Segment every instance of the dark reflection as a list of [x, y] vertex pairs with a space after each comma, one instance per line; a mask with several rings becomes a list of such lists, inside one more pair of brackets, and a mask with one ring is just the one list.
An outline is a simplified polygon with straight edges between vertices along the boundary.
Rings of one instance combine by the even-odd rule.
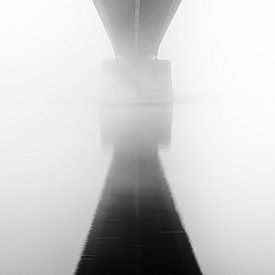
[[167, 105], [137, 105], [127, 106], [106, 106], [102, 108], [102, 138], [104, 143], [113, 144], [113, 159], [108, 173], [104, 190], [77, 269], [76, 274], [91, 274], [95, 275], [104, 274], [164, 274], [201, 274], [191, 246], [175, 208], [174, 203], [161, 166], [158, 152], [160, 145], [168, 145], [170, 140], [171, 114], [171, 107]]

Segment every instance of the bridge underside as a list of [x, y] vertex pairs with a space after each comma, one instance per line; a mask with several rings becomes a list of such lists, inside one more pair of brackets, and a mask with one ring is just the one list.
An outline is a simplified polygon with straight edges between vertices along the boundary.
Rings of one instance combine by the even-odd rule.
[[117, 57], [135, 56], [157, 57], [159, 46], [166, 31], [181, 1], [182, 0], [93, 0], [105, 27], [113, 46], [115, 53]]

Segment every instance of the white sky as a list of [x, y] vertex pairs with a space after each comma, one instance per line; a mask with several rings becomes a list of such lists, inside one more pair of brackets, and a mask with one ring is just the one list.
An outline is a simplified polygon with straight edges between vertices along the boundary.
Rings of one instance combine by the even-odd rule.
[[[274, 33], [275, 21], [275, 0], [269, 0], [191, 0], [186, 0], [182, 4], [162, 44], [159, 57], [171, 59], [173, 63], [174, 91], [177, 98], [191, 97], [243, 95], [248, 96], [265, 96], [272, 97], [275, 92], [275, 83], [274, 79], [275, 71], [275, 37]], [[95, 97], [97, 79], [100, 69], [100, 61], [113, 57], [113, 51], [91, 0], [49, 0], [45, 1], [29, 0], [1, 1], [0, 8], [0, 99], [27, 99], [31, 100], [53, 98], [66, 99]]]

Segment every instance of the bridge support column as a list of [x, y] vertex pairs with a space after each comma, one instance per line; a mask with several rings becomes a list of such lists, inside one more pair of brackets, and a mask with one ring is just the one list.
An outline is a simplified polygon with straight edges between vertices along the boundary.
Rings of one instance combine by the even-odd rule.
[[171, 103], [172, 93], [171, 66], [170, 61], [154, 59], [117, 59], [115, 60], [110, 60], [103, 62], [101, 76], [101, 100], [105, 103]]

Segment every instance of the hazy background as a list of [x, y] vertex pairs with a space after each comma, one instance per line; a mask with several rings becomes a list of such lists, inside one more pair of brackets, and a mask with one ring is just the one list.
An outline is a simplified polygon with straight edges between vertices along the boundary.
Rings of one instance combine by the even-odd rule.
[[[97, 97], [97, 82], [100, 70], [100, 61], [113, 57], [113, 51], [110, 43], [91, 0], [53, 0], [43, 1], [25, 0], [1, 1], [0, 8], [0, 80], [1, 100], [77, 100], [93, 99]], [[244, 96], [270, 97], [274, 98], [275, 84], [274, 78], [275, 70], [275, 38], [274, 34], [275, 20], [275, 0], [269, 0], [185, 0], [181, 5], [171, 26], [160, 48], [160, 58], [172, 59], [173, 64], [174, 92], [177, 99], [188, 97], [245, 95]]]
[[[275, 37], [275, 0], [189, 0], [183, 2], [161, 46], [160, 58], [171, 59], [173, 66], [174, 90], [175, 98], [184, 102], [174, 106], [170, 151], [161, 152], [163, 167], [185, 226], [200, 264], [205, 275], [275, 275], [275, 226], [274, 219], [275, 197], [275, 129], [274, 125], [275, 111]], [[49, 0], [45, 1], [25, 0], [8, 0], [0, 3], [0, 234], [0, 274], [54, 275], [73, 274], [93, 217], [111, 159], [111, 152], [102, 147], [98, 109], [96, 104], [83, 104], [97, 99], [97, 90], [101, 61], [113, 57], [113, 51], [91, 0]]]

